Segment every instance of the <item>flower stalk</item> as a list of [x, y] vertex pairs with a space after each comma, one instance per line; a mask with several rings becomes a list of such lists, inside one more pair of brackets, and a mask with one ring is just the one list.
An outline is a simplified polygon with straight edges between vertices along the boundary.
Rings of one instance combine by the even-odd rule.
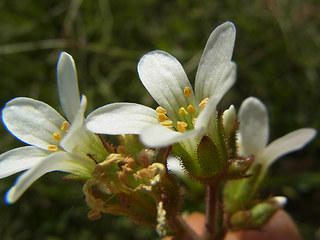
[[205, 215], [205, 224], [204, 231], [201, 238], [202, 240], [206, 240], [215, 239], [216, 234], [217, 236], [217, 231], [216, 227], [218, 214], [219, 206], [219, 190], [220, 186], [219, 182], [217, 182], [212, 184], [208, 184], [206, 187], [206, 196], [205, 203], [206, 201]]

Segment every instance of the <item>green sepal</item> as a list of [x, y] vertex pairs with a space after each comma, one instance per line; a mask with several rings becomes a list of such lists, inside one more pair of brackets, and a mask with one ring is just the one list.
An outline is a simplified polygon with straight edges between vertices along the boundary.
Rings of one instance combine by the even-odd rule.
[[113, 151], [114, 150], [112, 146], [108, 142], [103, 139], [101, 135], [97, 134], [92, 138], [92, 142], [87, 144], [94, 150], [92, 152], [88, 152], [86, 153], [86, 157], [88, 157], [95, 161], [97, 163], [104, 161]]
[[227, 145], [227, 139], [225, 135], [225, 130], [224, 130], [222, 114], [220, 113], [219, 112], [218, 117], [216, 122], [217, 126], [217, 139], [215, 139], [215, 143], [221, 159], [222, 161], [226, 161], [229, 159], [230, 159], [228, 146]]
[[223, 170], [227, 162], [222, 158], [218, 149], [214, 142], [212, 141], [210, 137], [206, 136], [204, 136], [198, 146], [197, 151], [197, 156], [200, 168], [201, 174], [200, 178], [209, 178], [214, 177], [220, 174]]
[[145, 149], [145, 146], [141, 143], [138, 135], [130, 134], [126, 134], [128, 135], [119, 136], [120, 145], [124, 147], [124, 153], [127, 155], [131, 156], [136, 159], [138, 158], [141, 151]]
[[250, 175], [245, 174], [252, 164], [254, 160], [254, 157], [252, 156], [247, 157], [249, 158], [234, 158], [230, 160], [229, 159], [230, 164], [228, 169], [227, 176], [228, 179], [241, 179], [246, 177], [250, 177]]
[[228, 181], [224, 188], [223, 197], [224, 195], [224, 205], [226, 213], [234, 213], [240, 210], [251, 208], [250, 207], [256, 195], [256, 193], [260, 185], [261, 179], [262, 169], [261, 165], [256, 164], [251, 167], [247, 173], [248, 177], [237, 180], [232, 180]]
[[66, 175], [61, 178], [62, 180], [71, 181], [86, 181], [90, 179], [90, 177], [86, 176], [72, 174], [68, 174]]
[[237, 146], [237, 131], [239, 126], [239, 122], [236, 122], [233, 128], [234, 129], [231, 129], [230, 133], [227, 139], [229, 156], [230, 159], [234, 158], [237, 154], [238, 147]]
[[198, 164], [197, 158], [195, 152], [191, 153], [186, 150], [182, 143], [177, 143], [172, 146], [172, 151], [182, 162], [184, 168], [188, 173], [190, 176], [195, 177], [195, 178], [201, 174], [200, 169], [199, 162]]

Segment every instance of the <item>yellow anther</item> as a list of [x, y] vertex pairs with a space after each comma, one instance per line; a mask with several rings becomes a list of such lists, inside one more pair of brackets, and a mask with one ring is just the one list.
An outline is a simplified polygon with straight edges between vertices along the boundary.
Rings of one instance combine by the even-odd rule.
[[61, 138], [61, 134], [57, 132], [54, 132], [53, 135], [53, 139], [58, 140], [58, 142]]
[[201, 108], [201, 110], [203, 110], [209, 100], [209, 98], [206, 98], [202, 100], [199, 105]]
[[197, 118], [193, 118], [192, 121], [193, 126], [195, 126]]
[[185, 128], [189, 125], [185, 122], [182, 122], [178, 121], [177, 123], [178, 131], [180, 132], [184, 132], [187, 130]]
[[159, 114], [166, 114], [167, 113], [166, 109], [165, 109], [160, 106], [159, 105], [156, 109], [156, 112]]
[[158, 119], [162, 122], [166, 120], [167, 118], [167, 116], [165, 114], [161, 113], [158, 114]]
[[188, 113], [184, 107], [181, 107], [179, 110], [179, 114], [182, 116], [187, 116], [188, 114]]
[[171, 127], [172, 127], [172, 121], [170, 120], [166, 120], [160, 123], [162, 126]]
[[70, 123], [66, 121], [64, 121], [61, 125], [61, 130], [63, 131], [67, 131], [69, 129], [70, 125]]
[[189, 97], [192, 95], [192, 92], [190, 87], [185, 87], [184, 92], [184, 96]]
[[195, 107], [194, 109], [193, 105], [189, 105], [187, 108], [187, 109], [190, 114], [194, 114], [195, 112]]
[[52, 153], [57, 151], [58, 150], [58, 146], [56, 145], [50, 145], [49, 147], [48, 145], [48, 149], [47, 147], [48, 151], [52, 152]]

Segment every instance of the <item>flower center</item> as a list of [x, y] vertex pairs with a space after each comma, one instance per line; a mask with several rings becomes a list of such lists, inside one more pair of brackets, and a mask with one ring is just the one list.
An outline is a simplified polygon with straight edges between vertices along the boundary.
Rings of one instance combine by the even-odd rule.
[[[65, 132], [69, 129], [70, 125], [70, 123], [66, 121], [64, 121], [61, 125], [60, 129], [64, 132]], [[62, 137], [61, 133], [57, 132], [55, 132], [52, 134], [52, 138], [55, 140], [59, 142], [60, 141]], [[56, 145], [49, 145], [47, 149], [49, 151], [53, 153], [58, 151], [59, 147]]]
[[[156, 108], [156, 112], [158, 113], [158, 119], [160, 120], [160, 124], [167, 127], [172, 128], [180, 132], [184, 132], [187, 130], [193, 129], [194, 128], [198, 113], [203, 110], [210, 98], [206, 98], [202, 100], [198, 106], [193, 106], [195, 105], [190, 104], [187, 106], [181, 106], [178, 111], [178, 116], [179, 118], [175, 123], [171, 120], [168, 117], [166, 109], [160, 106]], [[186, 86], [183, 91], [184, 96], [186, 97], [188, 102], [192, 102], [192, 100], [187, 99], [192, 96], [192, 91], [190, 87]]]

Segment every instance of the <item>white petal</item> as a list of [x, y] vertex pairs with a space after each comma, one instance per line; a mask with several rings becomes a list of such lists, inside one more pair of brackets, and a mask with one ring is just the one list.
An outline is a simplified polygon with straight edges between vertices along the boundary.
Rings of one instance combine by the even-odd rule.
[[86, 157], [89, 152], [95, 156], [97, 160], [103, 160], [109, 155], [106, 151], [97, 135], [91, 132], [87, 131], [84, 125], [84, 113], [86, 109], [87, 101], [85, 96], [83, 95], [81, 102], [81, 106], [73, 122], [66, 135], [61, 139], [60, 144], [61, 147], [68, 152], [79, 154], [83, 154], [84, 157]]
[[12, 175], [16, 173], [30, 168], [37, 164], [39, 161], [48, 155], [48, 152], [32, 146], [27, 146], [25, 147], [15, 148], [0, 155], [0, 178], [3, 178]]
[[175, 131], [172, 130], [166, 127], [159, 125], [153, 125], [155, 126], [150, 126], [144, 129], [143, 130], [140, 136], [140, 139], [143, 144], [148, 147], [157, 148], [165, 147], [173, 144], [176, 143], [201, 136], [205, 134], [204, 128], [195, 129], [193, 130], [187, 131], [183, 133]]
[[182, 107], [187, 108], [189, 104], [194, 104], [194, 94], [187, 99], [184, 95], [184, 91], [185, 87], [189, 87], [192, 91], [192, 87], [187, 77], [183, 68], [177, 59], [165, 52], [161, 51], [152, 51], [141, 58], [138, 64], [138, 70], [139, 76], [143, 84], [152, 96], [161, 107], [165, 108], [170, 119], [175, 122], [176, 120], [181, 118], [177, 111]]
[[217, 101], [215, 97], [212, 97], [207, 103], [205, 107], [200, 113], [196, 121], [195, 128], [196, 129], [203, 128], [207, 130], [212, 122], [215, 122], [216, 116], [216, 111]]
[[60, 55], [57, 66], [57, 75], [58, 89], [61, 105], [68, 121], [72, 122], [79, 109], [80, 103], [80, 96], [76, 68], [74, 61], [71, 55], [67, 54], [66, 52], [62, 52]]
[[160, 121], [158, 120], [157, 113], [154, 109], [147, 107], [143, 105], [131, 103], [114, 103], [102, 107], [94, 111], [87, 117], [86, 122], [86, 127], [89, 131], [102, 134], [140, 134], [142, 129], [150, 125], [158, 124]]
[[236, 72], [237, 68], [235, 63], [233, 62], [229, 62], [224, 65], [225, 67], [223, 71], [222, 72], [222, 76], [214, 82], [216, 83], [214, 84], [213, 85], [212, 83], [210, 92], [208, 96], [213, 96], [217, 99], [217, 103], [219, 103], [222, 98], [227, 92], [234, 84], [236, 81]]
[[304, 129], [300, 129], [292, 132], [282, 137], [275, 140], [268, 145], [261, 154], [257, 160], [258, 161], [259, 161], [264, 165], [268, 167], [269, 166], [276, 160], [282, 156], [291, 152], [299, 150], [302, 148], [315, 137], [316, 133], [315, 129], [305, 128]]
[[80, 108], [78, 112], [75, 116], [74, 120], [66, 135], [62, 138], [60, 142], [60, 146], [68, 152], [74, 152], [74, 151], [82, 140], [83, 137], [86, 137], [86, 133], [85, 135], [86, 130], [84, 126], [84, 113], [86, 109], [87, 104], [87, 100], [85, 96], [83, 95], [81, 102]]
[[65, 134], [60, 129], [61, 125], [65, 120], [61, 115], [48, 105], [42, 102], [29, 98], [16, 98], [7, 103], [5, 107], [2, 111], [2, 119], [8, 130], [15, 136], [22, 141], [28, 144], [36, 146], [43, 149], [47, 149], [49, 145], [58, 145], [58, 141], [53, 138], [52, 134], [55, 132], [60, 133], [61, 135]]
[[45, 174], [49, 172], [56, 171], [61, 171], [75, 174], [87, 177], [90, 177], [95, 164], [86, 160], [76, 155], [63, 152], [59, 152], [51, 154], [45, 158], [32, 168], [20, 175], [16, 181], [15, 185], [7, 192], [6, 197], [6, 203], [14, 203], [25, 191], [28, 188], [38, 179]]
[[243, 153], [241, 154], [248, 155], [257, 155], [264, 149], [267, 144], [269, 135], [268, 115], [267, 110], [264, 104], [258, 99], [253, 97], [248, 97], [241, 105], [239, 111], [239, 118], [240, 124], [239, 133], [241, 137]]
[[216, 120], [216, 107], [218, 102], [215, 97], [214, 95], [207, 103], [205, 107], [200, 113], [196, 121], [195, 125], [195, 129], [202, 129], [202, 136], [206, 134], [213, 138], [213, 139], [217, 139]]
[[234, 26], [231, 22], [227, 22], [217, 27], [211, 34], [208, 40], [197, 71], [195, 85], [195, 90], [196, 94], [201, 100], [205, 98], [213, 95], [214, 89], [219, 87], [219, 82], [225, 69], [225, 64], [231, 61], [234, 46], [236, 30]]

